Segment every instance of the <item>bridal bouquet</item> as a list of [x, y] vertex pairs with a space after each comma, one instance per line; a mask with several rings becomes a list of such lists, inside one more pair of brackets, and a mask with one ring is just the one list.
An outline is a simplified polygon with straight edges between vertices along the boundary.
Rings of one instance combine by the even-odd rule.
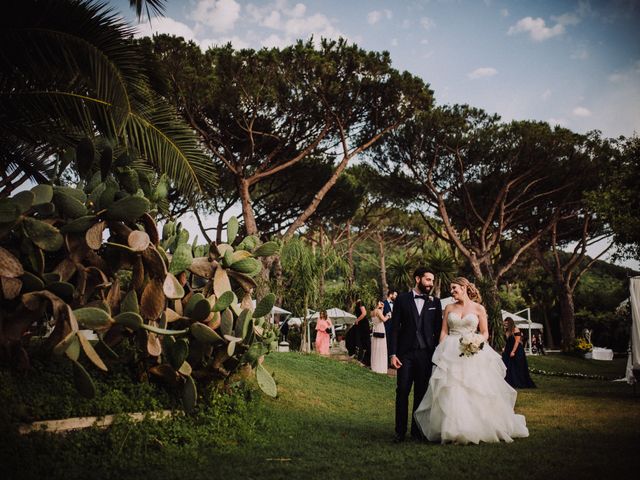
[[485, 339], [482, 335], [475, 333], [469, 333], [461, 336], [459, 341], [460, 343], [460, 350], [461, 352], [459, 356], [464, 356], [469, 357], [475, 354], [479, 351], [484, 348]]

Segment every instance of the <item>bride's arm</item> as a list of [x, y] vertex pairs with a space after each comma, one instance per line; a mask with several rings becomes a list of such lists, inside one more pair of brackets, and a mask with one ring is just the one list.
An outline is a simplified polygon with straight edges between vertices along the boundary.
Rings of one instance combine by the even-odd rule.
[[448, 330], [447, 317], [449, 309], [449, 306], [447, 306], [444, 311], [442, 315], [443, 316], [442, 321], [442, 325], [439, 340], [440, 344], [443, 340], [448, 334]]
[[488, 327], [488, 322], [487, 315], [486, 311], [484, 307], [480, 306], [479, 319], [479, 326], [478, 326], [480, 334], [486, 339], [484, 340], [488, 340], [489, 336]]

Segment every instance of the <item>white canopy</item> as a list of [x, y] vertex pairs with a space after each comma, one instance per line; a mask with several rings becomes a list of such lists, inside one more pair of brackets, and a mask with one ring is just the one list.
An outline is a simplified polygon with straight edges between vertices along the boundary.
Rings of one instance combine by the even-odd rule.
[[287, 323], [291, 326], [301, 326], [302, 324], [302, 319], [299, 317], [289, 317]]
[[513, 319], [516, 325], [520, 328], [526, 328], [537, 329], [541, 330], [545, 328], [541, 323], [533, 322], [529, 323], [528, 319], [501, 309], [501, 311], [503, 320], [509, 317]]
[[[348, 312], [338, 308], [334, 307], [326, 310], [328, 318], [332, 320], [332, 322], [337, 323], [351, 324], [355, 322], [356, 316]], [[309, 317], [311, 319], [315, 319], [319, 318], [320, 312], [316, 312]]]
[[[633, 377], [633, 370], [637, 370], [640, 369], [640, 277], [634, 277], [630, 279], [630, 294], [632, 318], [631, 335], [631, 351], [630, 355], [631, 359], [631, 367], [632, 373], [631, 377]], [[635, 382], [635, 378], [628, 378], [629, 383]]]

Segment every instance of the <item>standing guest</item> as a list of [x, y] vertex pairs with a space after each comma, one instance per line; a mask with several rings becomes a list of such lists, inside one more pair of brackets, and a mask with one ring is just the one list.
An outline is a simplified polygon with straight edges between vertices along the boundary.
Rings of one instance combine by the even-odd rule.
[[[413, 413], [417, 409], [427, 390], [432, 370], [432, 357], [437, 345], [442, 325], [442, 307], [439, 299], [431, 295], [435, 276], [430, 270], [424, 267], [419, 267], [414, 271], [415, 286], [411, 291], [399, 295], [393, 309], [391, 337], [389, 353], [392, 366], [397, 369], [397, 382], [395, 408], [395, 442], [403, 442], [407, 429], [409, 396], [413, 387], [414, 392]], [[410, 433], [413, 438], [420, 440], [424, 437], [412, 414], [411, 428]]]
[[505, 380], [514, 388], [534, 388], [536, 387], [529, 374], [528, 365], [522, 341], [522, 333], [515, 325], [515, 321], [510, 317], [506, 317], [503, 322], [504, 327], [507, 340], [502, 355], [503, 362], [507, 368]]
[[281, 341], [286, 342], [287, 342], [288, 335], [289, 329], [289, 319], [288, 316], [285, 320], [281, 322], [280, 327], [280, 331]]
[[377, 373], [381, 373], [386, 374], [388, 369], [387, 342], [385, 331], [385, 326], [391, 316], [391, 312], [387, 315], [383, 315], [384, 307], [384, 303], [381, 299], [372, 311], [371, 316], [373, 322], [373, 326], [371, 344], [371, 370]]
[[356, 316], [355, 325], [352, 327], [355, 331], [355, 347], [357, 360], [367, 366], [370, 366], [371, 333], [369, 323], [367, 316], [367, 311], [361, 299], [357, 299], [354, 313]]
[[331, 327], [333, 326], [331, 320], [327, 317], [327, 313], [325, 310], [321, 310], [319, 316], [316, 326], [316, 339], [315, 344], [317, 352], [322, 355], [329, 355], [330, 351], [330, 343]]
[[538, 334], [537, 333], [534, 337], [534, 343], [536, 347], [538, 354], [543, 355], [545, 355], [545, 352], [542, 337]]
[[[390, 319], [393, 310], [393, 306], [398, 294], [397, 290], [393, 289], [390, 289], [387, 294], [387, 298], [384, 302], [383, 313], [384, 317], [388, 315]], [[384, 323], [387, 345], [387, 349], [389, 349], [389, 340], [391, 333], [391, 322], [388, 321]]]

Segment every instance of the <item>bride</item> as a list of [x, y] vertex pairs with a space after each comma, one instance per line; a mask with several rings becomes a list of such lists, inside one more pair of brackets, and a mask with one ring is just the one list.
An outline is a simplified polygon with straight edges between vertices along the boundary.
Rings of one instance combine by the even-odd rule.
[[[415, 420], [428, 440], [463, 444], [485, 442], [512, 442], [514, 438], [529, 436], [524, 416], [513, 414], [517, 393], [505, 380], [505, 367], [500, 355], [487, 344], [488, 334], [487, 315], [476, 287], [465, 278], [457, 277], [451, 284], [451, 294], [456, 302], [447, 306], [444, 311], [439, 343], [433, 355], [433, 370], [427, 392], [415, 413]], [[463, 334], [465, 343], [478, 331], [481, 336], [476, 336], [477, 340], [484, 341], [482, 348], [475, 353], [463, 353]]]

